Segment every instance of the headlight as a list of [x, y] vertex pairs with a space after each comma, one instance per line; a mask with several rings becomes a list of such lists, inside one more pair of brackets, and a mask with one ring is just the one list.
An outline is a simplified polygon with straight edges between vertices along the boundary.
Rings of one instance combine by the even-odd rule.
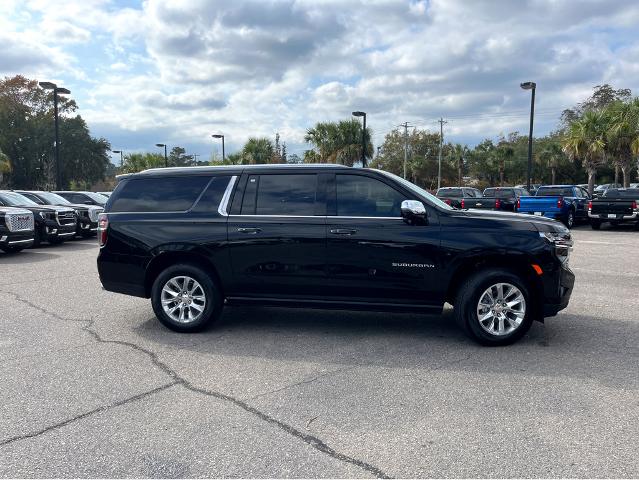
[[46, 219], [47, 218], [46, 213], [47, 212], [39, 212], [39, 216], [43, 219]]
[[568, 230], [564, 231], [556, 232], [539, 232], [540, 237], [545, 239], [555, 247], [555, 253], [562, 263], [568, 264], [570, 253], [573, 246], [573, 242], [570, 234]]

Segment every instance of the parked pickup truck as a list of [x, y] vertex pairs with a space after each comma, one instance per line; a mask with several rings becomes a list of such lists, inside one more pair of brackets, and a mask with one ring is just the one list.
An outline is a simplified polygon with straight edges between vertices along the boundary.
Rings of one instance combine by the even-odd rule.
[[482, 198], [475, 199], [465, 202], [464, 208], [481, 209], [511, 211], [515, 211], [515, 207], [518, 199], [522, 196], [528, 196], [529, 194], [526, 189], [514, 187], [492, 187], [484, 190]]
[[558, 220], [564, 223], [568, 228], [572, 228], [576, 221], [585, 221], [588, 219], [587, 206], [590, 198], [587, 192], [582, 188], [576, 185], [551, 185], [549, 186], [541, 186], [537, 191], [535, 197], [521, 197], [517, 204], [517, 211], [521, 213], [547, 217]]
[[639, 228], [639, 188], [629, 189], [623, 189], [608, 189], [602, 197], [592, 199], [589, 203], [588, 208], [588, 214], [592, 229], [599, 230], [602, 223], [609, 222], [613, 225], [617, 225], [621, 223], [634, 222]]
[[478, 198], [482, 197], [481, 191], [475, 188], [467, 187], [443, 187], [437, 191], [436, 196], [442, 200], [447, 204], [455, 208], [468, 208], [468, 205], [472, 205], [472, 202]]

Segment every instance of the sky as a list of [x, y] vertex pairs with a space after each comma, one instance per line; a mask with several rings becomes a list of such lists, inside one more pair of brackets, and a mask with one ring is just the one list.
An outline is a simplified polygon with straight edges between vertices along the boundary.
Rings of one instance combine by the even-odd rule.
[[52, 81], [69, 89], [94, 136], [107, 138], [116, 151], [157, 151], [156, 142], [181, 147], [206, 159], [222, 150], [211, 134], [225, 134], [227, 153], [238, 150], [250, 135], [273, 138], [278, 131], [290, 153], [304, 154], [304, 132], [317, 122], [350, 118], [352, 110], [365, 110], [375, 146], [383, 144], [384, 135], [404, 122], [436, 132], [443, 117], [445, 141], [474, 144], [515, 130], [527, 135], [531, 94], [518, 86], [523, 81], [537, 82], [535, 135], [543, 135], [556, 128], [561, 111], [587, 98], [595, 85], [607, 83], [639, 93], [639, 1], [520, 0], [459, 0], [401, 1], [311, 0], [307, 1], [127, 0], [1, 0], [0, 5], [0, 77], [20, 74], [42, 81]]

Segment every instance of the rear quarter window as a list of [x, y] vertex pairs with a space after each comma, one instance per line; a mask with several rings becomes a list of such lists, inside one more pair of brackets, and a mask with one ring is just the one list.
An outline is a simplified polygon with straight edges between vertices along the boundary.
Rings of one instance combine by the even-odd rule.
[[109, 212], [177, 212], [189, 210], [198, 198], [210, 180], [211, 176], [202, 176], [191, 175], [178, 177], [134, 178], [130, 179], [117, 190], [117, 196], [111, 199]]

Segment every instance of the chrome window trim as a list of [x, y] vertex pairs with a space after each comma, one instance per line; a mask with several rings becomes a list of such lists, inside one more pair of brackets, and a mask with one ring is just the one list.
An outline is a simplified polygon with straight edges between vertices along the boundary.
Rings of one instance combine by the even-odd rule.
[[222, 216], [228, 217], [229, 215], [227, 210], [229, 201], [236, 181], [238, 177], [235, 175], [230, 178], [230, 179], [222, 198], [218, 207], [218, 213]]
[[229, 216], [230, 218], [241, 217], [251, 217], [274, 218], [315, 218], [338, 219], [360, 219], [383, 220], [402, 220], [402, 217], [377, 217], [355, 216], [338, 216], [316, 215], [269, 215], [249, 214], [245, 215], [241, 214], [234, 214]]

